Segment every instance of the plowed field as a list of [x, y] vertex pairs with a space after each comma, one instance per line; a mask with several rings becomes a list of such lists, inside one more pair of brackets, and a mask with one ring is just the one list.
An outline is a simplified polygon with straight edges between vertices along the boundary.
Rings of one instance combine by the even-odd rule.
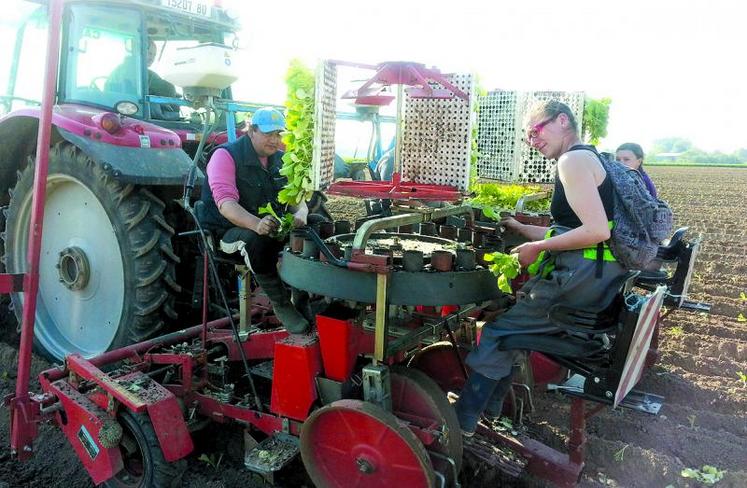
[[[586, 468], [580, 486], [646, 487], [693, 486], [698, 484], [679, 475], [683, 467], [698, 468], [708, 463], [726, 472], [716, 487], [747, 487], [747, 386], [740, 381], [737, 372], [747, 373], [747, 322], [738, 320], [739, 313], [747, 314], [747, 301], [740, 300], [740, 293], [747, 293], [747, 228], [744, 221], [747, 210], [747, 169], [656, 167], [649, 171], [662, 196], [674, 209], [678, 226], [690, 226], [690, 236], [702, 232], [704, 240], [690, 291], [691, 299], [712, 303], [711, 315], [677, 311], [664, 320], [660, 363], [647, 373], [637, 388], [666, 397], [665, 404], [658, 418], [626, 411], [605, 410], [589, 422]], [[30, 462], [18, 463], [10, 459], [8, 428], [0, 428], [0, 487], [93, 487], [60, 431], [44, 425], [36, 443], [36, 455]], [[227, 452], [217, 469], [193, 455], [182, 486], [194, 487], [252, 487], [251, 478], [242, 469], [239, 438], [220, 430], [204, 440], [202, 453]], [[535, 400], [537, 409], [530, 422], [530, 429], [545, 442], [558, 448], [562, 447], [567, 433], [569, 402], [552, 394], [537, 393]], [[16, 344], [0, 344], [0, 397], [13, 391], [16, 360]], [[363, 208], [359, 202], [330, 201], [333, 213], [350, 219]], [[8, 426], [8, 410], [3, 408], [0, 412], [0, 425]], [[49, 365], [37, 358], [34, 363], [35, 372]], [[298, 482], [286, 481], [283, 486], [298, 486]], [[537, 485], [527, 480], [519, 484]]]

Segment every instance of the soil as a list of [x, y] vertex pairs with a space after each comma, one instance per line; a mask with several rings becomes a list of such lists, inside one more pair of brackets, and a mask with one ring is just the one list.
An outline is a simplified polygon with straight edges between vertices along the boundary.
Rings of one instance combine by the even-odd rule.
[[[680, 477], [682, 469], [713, 465], [726, 472], [716, 487], [747, 487], [747, 386], [740, 381], [737, 372], [747, 372], [747, 322], [737, 319], [740, 313], [747, 315], [747, 302], [739, 297], [747, 291], [747, 229], [743, 222], [746, 208], [747, 169], [651, 167], [648, 171], [663, 197], [673, 208], [678, 226], [690, 226], [689, 237], [702, 233], [704, 240], [690, 289], [690, 299], [713, 304], [711, 314], [676, 311], [664, 321], [660, 347], [661, 361], [647, 372], [637, 389], [665, 396], [665, 403], [658, 417], [622, 410], [604, 409], [588, 423], [587, 464], [581, 479], [581, 487], [634, 487], [699, 486], [696, 482]], [[0, 428], [0, 487], [84, 488], [93, 486], [60, 430], [44, 424], [35, 443], [36, 454], [29, 462], [19, 463], [10, 458], [8, 427]], [[182, 487], [242, 487], [262, 486], [242, 467], [240, 430], [217, 426], [198, 439], [200, 450], [191, 456]], [[527, 425], [537, 438], [562, 450], [568, 431], [569, 401], [557, 395], [539, 392], [535, 394], [536, 410]], [[17, 360], [16, 342], [0, 343], [0, 397], [13, 393]], [[335, 218], [353, 220], [365, 213], [361, 201], [345, 198], [329, 198], [328, 207]], [[287, 469], [277, 486], [310, 486], [298, 462]], [[32, 377], [50, 365], [35, 356]], [[1, 408], [0, 425], [9, 426], [8, 408]], [[543, 486], [535, 481], [523, 478], [516, 484], [526, 486]], [[31, 391], [38, 391], [38, 384], [32, 384]], [[3, 331], [4, 338], [12, 331]]]

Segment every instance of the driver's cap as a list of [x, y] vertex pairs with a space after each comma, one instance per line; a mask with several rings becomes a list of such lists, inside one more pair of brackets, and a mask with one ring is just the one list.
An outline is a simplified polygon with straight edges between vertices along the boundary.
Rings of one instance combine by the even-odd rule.
[[257, 125], [260, 131], [264, 133], [268, 133], [276, 131], [284, 131], [286, 128], [284, 115], [277, 109], [270, 107], [266, 107], [256, 110], [253, 114], [251, 120], [251, 125]]

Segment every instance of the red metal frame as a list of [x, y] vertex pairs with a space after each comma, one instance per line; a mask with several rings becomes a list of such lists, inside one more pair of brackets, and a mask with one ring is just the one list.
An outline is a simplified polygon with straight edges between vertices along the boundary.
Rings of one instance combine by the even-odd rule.
[[331, 184], [327, 192], [328, 194], [364, 198], [371, 198], [401, 200], [443, 201], [454, 202], [461, 200], [463, 196], [455, 186], [424, 184], [402, 181], [399, 173], [394, 173], [392, 181], [341, 181]]
[[29, 385], [36, 305], [39, 282], [39, 266], [44, 213], [51, 133], [51, 122], [57, 82], [57, 68], [59, 64], [60, 44], [60, 33], [62, 21], [63, 0], [49, 0], [49, 31], [47, 39], [47, 59], [43, 94], [39, 124], [31, 217], [30, 221], [26, 279], [24, 279], [24, 304], [22, 312], [20, 345], [18, 361], [18, 372], [15, 395], [9, 402], [11, 410], [11, 453], [21, 459], [28, 459], [33, 451], [32, 444], [37, 432], [38, 417], [29, 396]]

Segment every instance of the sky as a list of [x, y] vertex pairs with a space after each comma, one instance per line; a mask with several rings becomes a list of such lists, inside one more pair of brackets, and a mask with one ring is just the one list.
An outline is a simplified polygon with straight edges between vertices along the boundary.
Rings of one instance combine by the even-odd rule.
[[584, 91], [593, 98], [612, 98], [607, 138], [601, 142], [606, 149], [631, 140], [649, 148], [653, 140], [666, 137], [685, 137], [704, 150], [730, 152], [747, 145], [747, 81], [744, 52], [747, 45], [747, 1], [629, 0], [625, 2], [557, 0], [428, 2], [404, 0], [350, 1], [316, 1], [250, 2], [222, 0], [224, 5], [238, 7], [243, 28], [241, 57], [249, 64], [234, 91], [239, 98], [280, 103], [285, 95], [282, 80], [290, 58], [297, 57], [313, 66], [318, 59], [328, 58], [373, 63], [391, 60], [410, 60], [437, 66], [443, 72], [475, 72], [486, 89]]
[[[487, 0], [436, 1], [390, 0], [362, 1], [324, 0], [288, 0], [269, 2], [222, 0], [223, 6], [237, 10], [242, 24], [239, 58], [243, 67], [239, 81], [234, 86], [234, 95], [241, 100], [279, 104], [285, 100], [284, 75], [291, 58], [298, 57], [313, 67], [319, 59], [339, 59], [376, 64], [383, 61], [408, 60], [438, 67], [443, 72], [475, 72], [485, 89], [583, 91], [593, 98], [611, 97], [609, 134], [600, 145], [608, 150], [623, 142], [638, 142], [649, 148], [654, 140], [666, 137], [686, 137], [702, 150], [729, 152], [747, 146], [747, 81], [744, 52], [747, 45], [747, 1], [629, 0], [625, 2], [574, 0], [491, 1]], [[4, 39], [0, 58], [7, 58], [11, 50]], [[13, 22], [0, 18], [0, 31]]]

